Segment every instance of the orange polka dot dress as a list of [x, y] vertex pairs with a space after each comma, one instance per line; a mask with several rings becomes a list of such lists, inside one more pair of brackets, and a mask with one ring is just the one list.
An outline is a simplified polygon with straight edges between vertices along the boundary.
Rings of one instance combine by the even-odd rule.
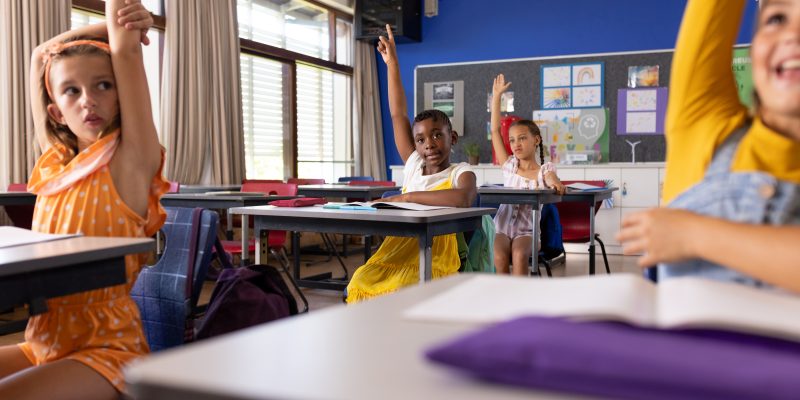
[[[102, 138], [80, 153], [65, 166], [60, 159], [63, 147], [53, 146], [38, 159], [27, 190], [37, 194], [32, 230], [48, 233], [79, 233], [89, 236], [124, 237], [150, 237], [164, 224], [166, 215], [159, 202], [160, 196], [167, 191], [169, 184], [163, 177], [160, 168], [149, 187], [147, 218], [143, 218], [125, 204], [116, 191], [108, 165], [117, 147], [118, 132]], [[80, 293], [48, 300], [48, 312], [30, 318], [25, 333], [25, 341], [18, 346], [35, 366], [63, 359], [71, 359], [86, 364], [110, 381], [118, 391], [124, 391], [122, 368], [131, 361], [149, 352], [142, 328], [138, 309], [129, 293], [146, 259], [146, 254], [125, 256], [127, 284]]]

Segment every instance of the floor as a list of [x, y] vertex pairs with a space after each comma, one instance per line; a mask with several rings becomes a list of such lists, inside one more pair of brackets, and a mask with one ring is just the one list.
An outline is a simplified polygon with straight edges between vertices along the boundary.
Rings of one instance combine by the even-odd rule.
[[[568, 253], [564, 261], [552, 269], [553, 277], [588, 275], [588, 254], [580, 254]], [[329, 260], [324, 256], [303, 256], [301, 275], [306, 276], [326, 272], [332, 272], [334, 277], [343, 275], [341, 267], [335, 259]], [[309, 302], [310, 312], [334, 305], [342, 305], [342, 292], [336, 291], [302, 288], [303, 292]], [[613, 255], [608, 255], [611, 273], [640, 273], [636, 263], [637, 257]], [[349, 256], [342, 258], [350, 274], [363, 263], [363, 253], [358, 249], [352, 249]], [[17, 343], [23, 341], [23, 332], [0, 336], [0, 346]], [[0, 321], [24, 318], [27, 310], [19, 308], [10, 313], [0, 315]], [[200, 304], [207, 303], [214, 286], [214, 282], [206, 281], [200, 299]], [[603, 263], [602, 256], [598, 255], [596, 259], [598, 273], [605, 273]], [[268, 263], [276, 265], [275, 260], [270, 259]], [[530, 279], [549, 279], [533, 277]]]

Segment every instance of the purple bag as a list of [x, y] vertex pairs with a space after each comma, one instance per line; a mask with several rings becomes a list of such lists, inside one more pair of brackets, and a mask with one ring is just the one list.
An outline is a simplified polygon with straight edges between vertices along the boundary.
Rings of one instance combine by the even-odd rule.
[[278, 271], [273, 267], [266, 265], [252, 265], [247, 267], [239, 268], [225, 269], [221, 272], [211, 296], [209, 306], [196, 336], [198, 340], [227, 333], [237, 330], [297, 314], [297, 304], [291, 292]]
[[429, 350], [426, 355], [432, 361], [454, 367], [486, 380], [547, 390], [554, 390], [631, 399], [727, 399], [750, 398], [796, 399], [800, 394], [800, 343], [730, 332], [707, 330], [664, 330], [640, 328], [613, 322], [575, 322], [562, 319], [537, 317], [524, 317], [485, 328]]

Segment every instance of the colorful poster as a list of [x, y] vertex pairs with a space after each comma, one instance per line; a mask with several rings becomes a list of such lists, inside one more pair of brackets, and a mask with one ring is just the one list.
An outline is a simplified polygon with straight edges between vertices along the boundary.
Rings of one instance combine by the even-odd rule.
[[549, 158], [553, 163], [568, 164], [590, 164], [609, 161], [609, 139], [608, 108], [585, 108], [583, 109], [545, 110], [534, 110], [533, 115], [533, 121], [539, 126]]
[[733, 58], [732, 69], [737, 85], [740, 102], [749, 108], [753, 106], [753, 102], [754, 88], [752, 78], [752, 74], [751, 61], [749, 53], [749, 48], [736, 48], [733, 52]]
[[634, 89], [619, 89], [617, 105], [617, 135], [638, 134], [655, 135], [664, 133], [664, 125], [668, 96], [668, 89], [663, 87], [654, 88], [647, 87]]
[[604, 106], [604, 62], [595, 63], [584, 63], [560, 65], [548, 65], [540, 67], [542, 84], [540, 89], [541, 109], [582, 108], [595, 108]]
[[464, 116], [464, 89], [463, 81], [454, 81], [452, 82], [437, 82], [424, 84], [424, 109], [436, 109], [442, 111], [450, 118], [453, 129], [458, 135], [463, 136]]
[[645, 87], [655, 87], [659, 86], [659, 65], [654, 66], [629, 66], [628, 71], [628, 87], [632, 88]]

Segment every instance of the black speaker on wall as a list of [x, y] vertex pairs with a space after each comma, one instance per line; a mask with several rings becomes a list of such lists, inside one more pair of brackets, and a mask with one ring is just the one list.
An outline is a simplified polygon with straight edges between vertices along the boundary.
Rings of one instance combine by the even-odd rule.
[[386, 33], [385, 24], [391, 25], [396, 42], [400, 43], [421, 41], [421, 0], [356, 0], [355, 15], [355, 25], [356, 39], [363, 40], [373, 40]]

